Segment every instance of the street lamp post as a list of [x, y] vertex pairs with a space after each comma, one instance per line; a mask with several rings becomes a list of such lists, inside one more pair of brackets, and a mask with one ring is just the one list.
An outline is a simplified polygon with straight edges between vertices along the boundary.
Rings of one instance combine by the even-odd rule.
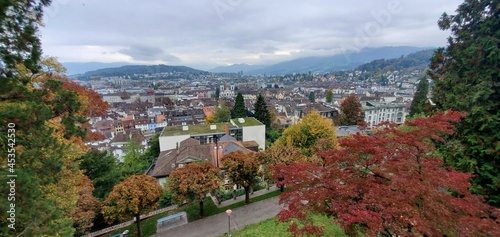
[[230, 209], [226, 210], [226, 212], [228, 216], [228, 227], [229, 225], [228, 231], [228, 235], [231, 236], [230, 227], [230, 216], [232, 212], [232, 211], [233, 210]]

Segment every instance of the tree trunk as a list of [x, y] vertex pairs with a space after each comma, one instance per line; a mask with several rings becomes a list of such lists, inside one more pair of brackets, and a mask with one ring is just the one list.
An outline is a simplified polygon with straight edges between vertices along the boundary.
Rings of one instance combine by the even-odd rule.
[[250, 192], [250, 188], [249, 186], [245, 186], [244, 188], [245, 192], [245, 202], [246, 204], [250, 203], [250, 198], [249, 195], [250, 197], [249, 193], [250, 194], [249, 190]]
[[140, 222], [140, 214], [138, 214], [134, 217], [136, 217], [137, 231], [137, 235], [138, 237], [142, 237]]
[[203, 201], [202, 199], [199, 203], [200, 207], [200, 217], [204, 217], [204, 208]]
[[[280, 192], [284, 192], [284, 184], [279, 184], [280, 190]], [[285, 179], [281, 177], [279, 178], [278, 179], [278, 184], [279, 182], [284, 180]]]

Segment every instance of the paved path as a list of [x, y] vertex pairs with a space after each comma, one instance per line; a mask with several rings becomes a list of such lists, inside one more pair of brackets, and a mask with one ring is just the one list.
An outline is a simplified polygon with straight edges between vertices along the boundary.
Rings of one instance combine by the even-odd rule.
[[[222, 213], [204, 218], [157, 234], [153, 235], [155, 237], [218, 237], [228, 232], [228, 217], [226, 213]], [[274, 197], [265, 200], [253, 203], [234, 209], [231, 215], [231, 231], [239, 230], [248, 225], [258, 223], [262, 221], [276, 216], [282, 208], [278, 203], [279, 197]]]

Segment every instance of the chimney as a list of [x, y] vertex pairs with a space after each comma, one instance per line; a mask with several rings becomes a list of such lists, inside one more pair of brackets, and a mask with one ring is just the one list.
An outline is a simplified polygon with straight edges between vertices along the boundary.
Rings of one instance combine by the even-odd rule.
[[177, 154], [179, 154], [179, 144], [177, 141], [176, 146]]
[[229, 125], [227, 122], [225, 125], [225, 134], [228, 135], [229, 135]]

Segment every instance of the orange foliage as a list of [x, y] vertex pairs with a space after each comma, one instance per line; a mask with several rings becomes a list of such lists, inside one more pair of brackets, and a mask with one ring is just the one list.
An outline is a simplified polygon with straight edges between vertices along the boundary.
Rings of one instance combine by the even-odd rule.
[[63, 89], [75, 91], [78, 94], [79, 102], [82, 103], [82, 108], [80, 112], [79, 110], [79, 115], [87, 116], [88, 117], [92, 117], [101, 116], [105, 114], [109, 106], [108, 102], [103, 101], [98, 93], [91, 89], [80, 85], [72, 81], [63, 80]]

